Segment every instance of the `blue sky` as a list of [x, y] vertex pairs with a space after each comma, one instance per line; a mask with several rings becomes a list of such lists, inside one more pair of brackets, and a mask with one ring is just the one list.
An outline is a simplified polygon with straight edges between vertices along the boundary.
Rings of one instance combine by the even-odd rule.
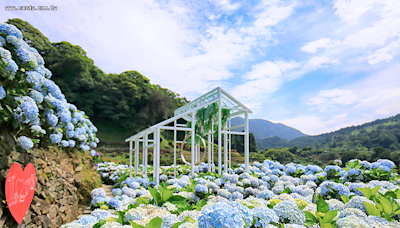
[[[66, 41], [82, 47], [97, 66], [107, 73], [119, 73], [129, 70], [137, 70], [154, 82], [192, 99], [214, 88], [220, 86], [254, 111], [252, 118], [260, 118], [282, 123], [313, 135], [332, 131], [400, 113], [400, 0], [339, 0], [335, 1], [305, 0], [281, 1], [277, 0], [255, 1], [212, 0], [208, 1], [161, 1], [147, 0], [127, 1], [123, 0], [107, 1], [100, 0], [86, 1], [72, 0], [60, 2], [7, 0], [0, 3], [3, 10], [0, 16], [0, 21], [4, 22], [11, 18], [20, 18], [29, 22], [53, 42]], [[47, 6], [56, 5], [58, 11], [4, 11], [5, 6]]]

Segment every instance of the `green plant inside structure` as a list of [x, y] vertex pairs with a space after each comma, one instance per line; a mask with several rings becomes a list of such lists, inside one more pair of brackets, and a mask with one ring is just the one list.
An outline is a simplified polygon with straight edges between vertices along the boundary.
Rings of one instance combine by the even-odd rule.
[[[199, 137], [195, 137], [195, 139], [196, 143], [200, 143], [201, 138], [205, 138], [205, 134], [206, 135], [213, 130], [217, 135], [218, 133], [218, 102], [216, 102], [211, 104], [206, 107], [199, 109], [196, 113], [196, 122], [195, 129], [196, 135]], [[228, 109], [221, 109], [221, 126], [224, 126], [230, 116], [230, 110]], [[192, 127], [192, 123], [193, 122], [189, 121], [187, 123], [187, 127]], [[190, 137], [186, 140], [190, 142]], [[189, 133], [187, 130], [186, 134], [188, 135]]]
[[[357, 188], [364, 196], [375, 203], [375, 205], [367, 202], [363, 202], [366, 206], [367, 211], [369, 215], [371, 215], [384, 218], [389, 221], [394, 221], [393, 216], [400, 214], [400, 205], [396, 200], [400, 200], [400, 189], [394, 190], [396, 191], [389, 190], [384, 194], [380, 193], [379, 190], [380, 186], [377, 186], [372, 189], [368, 188]], [[348, 200], [345, 198], [344, 196], [345, 200]]]

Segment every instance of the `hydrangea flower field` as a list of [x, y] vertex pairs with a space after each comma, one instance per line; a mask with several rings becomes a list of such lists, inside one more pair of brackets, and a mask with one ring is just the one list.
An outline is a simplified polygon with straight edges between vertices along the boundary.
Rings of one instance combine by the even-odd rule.
[[191, 177], [189, 167], [178, 166], [179, 175], [174, 179], [170, 167], [161, 169], [161, 183], [157, 188], [151, 178], [136, 177], [126, 178], [129, 171], [128, 166], [115, 164], [111, 162], [100, 163], [97, 170], [105, 180], [117, 183], [112, 191], [113, 197], [106, 197], [105, 190], [101, 188], [95, 189], [91, 192], [93, 209], [91, 215], [85, 215], [75, 222], [63, 225], [62, 228], [73, 227], [172, 227], [176, 228], [197, 227], [203, 228], [208, 227], [286, 227], [400, 227], [400, 191], [398, 175], [390, 171], [396, 166], [391, 160], [382, 159], [372, 163], [365, 161], [351, 160], [343, 167], [336, 165], [329, 165], [324, 168], [314, 165], [305, 165], [289, 163], [285, 165], [269, 160], [253, 163], [250, 168], [250, 174], [244, 172], [244, 164], [220, 176], [214, 173], [207, 173], [207, 164], [203, 163], [196, 167], [196, 173]]

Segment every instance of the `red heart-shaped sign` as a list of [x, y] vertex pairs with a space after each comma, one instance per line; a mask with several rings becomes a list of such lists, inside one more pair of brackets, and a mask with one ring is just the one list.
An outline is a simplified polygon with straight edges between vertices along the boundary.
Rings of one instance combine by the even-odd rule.
[[18, 224], [21, 224], [31, 204], [34, 195], [36, 184], [36, 172], [33, 164], [29, 163], [23, 171], [19, 163], [14, 163], [11, 167], [7, 175], [5, 187], [5, 193], [7, 204], [12, 215]]

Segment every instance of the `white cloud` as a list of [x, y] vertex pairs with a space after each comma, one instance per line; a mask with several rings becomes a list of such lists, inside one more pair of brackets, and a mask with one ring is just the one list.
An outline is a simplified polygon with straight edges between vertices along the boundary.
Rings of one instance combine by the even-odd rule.
[[358, 22], [358, 18], [368, 11], [372, 9], [374, 5], [377, 0], [339, 0], [334, 4], [334, 9], [336, 9], [336, 13], [335, 14], [339, 16], [342, 20], [350, 24], [357, 24]]
[[394, 54], [397, 53], [398, 50], [400, 45], [400, 38], [396, 41], [391, 42], [389, 45], [377, 50], [374, 54], [370, 55], [369, 58], [368, 62], [372, 65], [379, 63], [383, 61], [388, 62], [392, 59]]
[[357, 97], [352, 90], [346, 89], [333, 89], [329, 90], [324, 90], [319, 92], [319, 94], [314, 97], [312, 97], [308, 103], [309, 106], [316, 106], [321, 110], [319, 111], [324, 111], [329, 108], [334, 108], [337, 106], [354, 104], [358, 99]]
[[216, 0], [214, 1], [216, 5], [220, 6], [224, 11], [234, 11], [240, 8], [241, 4], [238, 2], [233, 4], [228, 0]]
[[276, 25], [283, 20], [287, 18], [293, 13], [293, 8], [295, 7], [295, 3], [287, 6], [278, 6], [277, 1], [262, 1], [258, 7], [262, 9], [262, 10], [256, 13], [255, 16], [256, 20], [253, 24], [258, 28], [263, 28], [269, 26], [274, 26]]
[[277, 120], [274, 122], [280, 122], [296, 128], [308, 134], [319, 134], [337, 130], [344, 127], [355, 125], [359, 125], [379, 118], [383, 118], [400, 113], [400, 108], [399, 104], [400, 98], [400, 64], [398, 64], [375, 73], [367, 77], [352, 84], [347, 85], [340, 88], [320, 91], [318, 95], [309, 100], [308, 105], [314, 108], [308, 112], [311, 114], [304, 114], [300, 116], [286, 119]]
[[246, 78], [247, 81], [237, 86], [232, 89], [232, 94], [238, 99], [246, 103], [251, 103], [255, 106], [248, 106], [258, 111], [258, 107], [256, 105], [260, 106], [270, 94], [277, 91], [280, 87], [284, 81], [288, 79], [285, 73], [293, 69], [297, 68], [301, 66], [301, 64], [293, 61], [289, 62], [280, 61], [272, 62], [268, 61], [264, 61], [255, 65], [253, 65], [251, 71], [247, 73]]
[[[273, 122], [279, 122], [292, 127], [298, 129], [304, 133], [311, 135], [315, 135], [323, 133], [327, 133], [331, 131], [337, 130], [341, 128], [349, 126], [350, 122], [348, 122], [348, 113], [343, 113], [338, 115], [333, 116], [325, 120], [319, 116], [311, 115], [303, 116], [275, 121]], [[359, 122], [360, 124], [364, 122]]]
[[306, 65], [311, 67], [315, 69], [315, 68], [319, 68], [320, 67], [324, 64], [328, 63], [331, 60], [327, 57], [323, 56], [315, 56], [317, 57], [312, 57], [307, 63]]
[[314, 41], [308, 43], [302, 47], [301, 48], [302, 51], [310, 53], [316, 53], [317, 50], [323, 48], [328, 48], [334, 46], [336, 42], [332, 42], [330, 38], [324, 38]]

